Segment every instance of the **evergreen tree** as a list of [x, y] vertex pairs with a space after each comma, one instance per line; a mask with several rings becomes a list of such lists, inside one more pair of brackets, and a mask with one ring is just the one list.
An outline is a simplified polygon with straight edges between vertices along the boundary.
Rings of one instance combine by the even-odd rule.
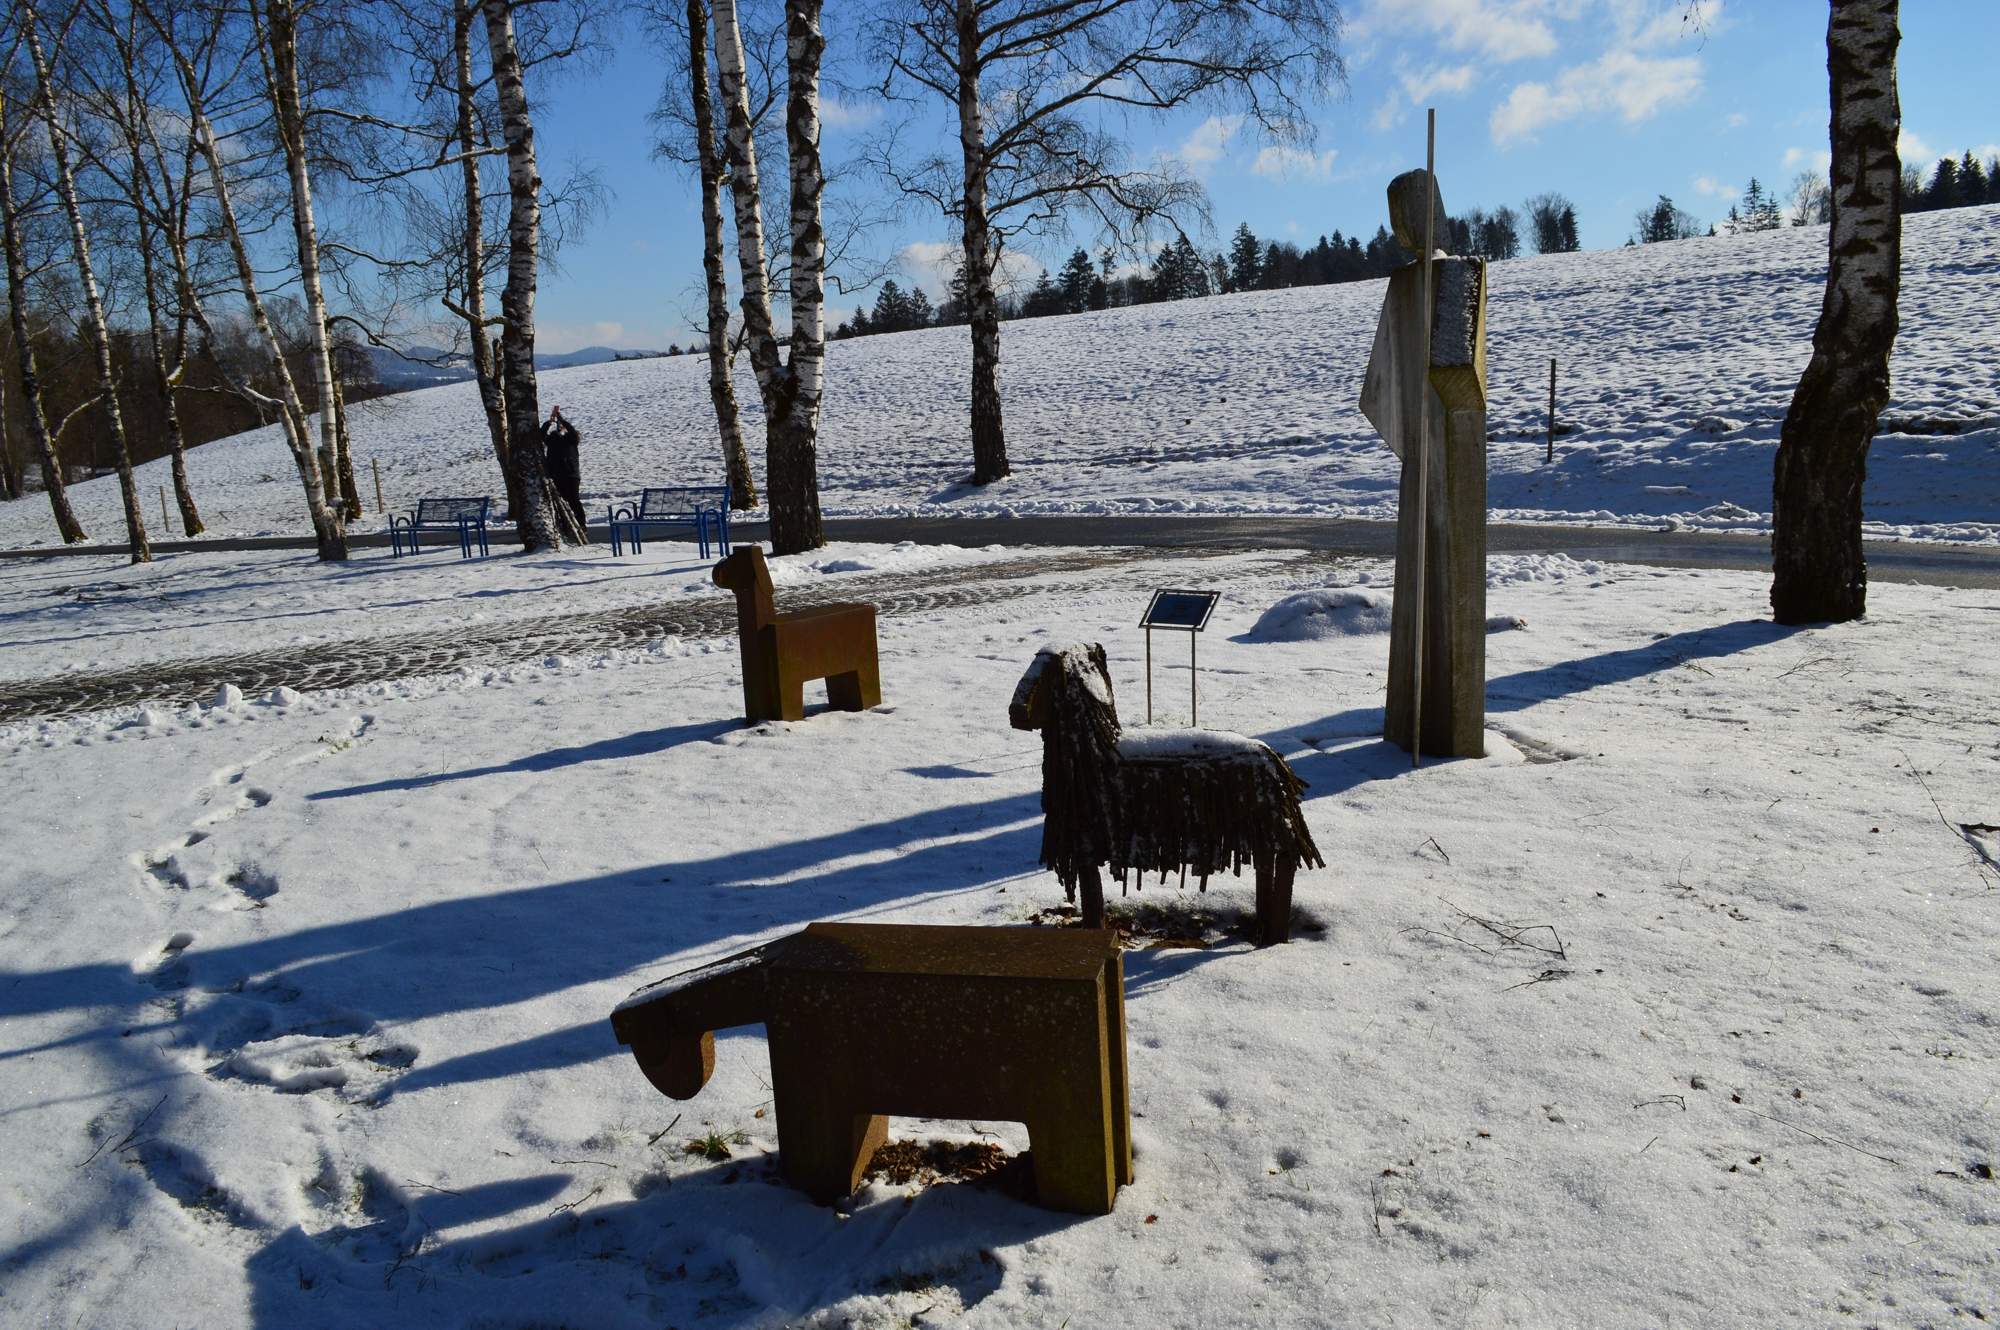
[[1090, 286], [1095, 277], [1093, 265], [1086, 251], [1079, 246], [1073, 252], [1061, 270], [1059, 283], [1061, 288], [1066, 312], [1077, 313], [1089, 308], [1089, 298]]
[[1035, 286], [1023, 300], [1020, 309], [1020, 318], [1036, 318], [1062, 314], [1066, 309], [1063, 290], [1054, 281], [1045, 268], [1038, 278]]
[[1670, 196], [1660, 195], [1656, 204], [1650, 208], [1640, 210], [1635, 220], [1635, 239], [1642, 243], [1656, 243], [1700, 236], [1704, 234], [1700, 222], [1690, 214], [1676, 206]]
[[1925, 192], [1927, 207], [1931, 209], [1947, 209], [1962, 206], [1963, 201], [1961, 196], [1958, 175], [1958, 164], [1948, 156], [1938, 162], [1930, 185]]
[[1559, 252], [1580, 252], [1580, 242], [1576, 217], [1573, 205], [1565, 204], [1559, 218], [1558, 226]]
[[962, 262], [954, 271], [947, 283], [946, 299], [939, 308], [936, 320], [938, 326], [962, 326], [969, 322], [964, 271]]
[[1975, 205], [1993, 200], [1991, 182], [1985, 169], [1977, 157], [1969, 149], [1964, 155], [1959, 167], [1959, 187], [1966, 206]]
[[1088, 288], [1087, 299], [1087, 307], [1092, 311], [1105, 309], [1109, 306], [1110, 298], [1109, 287], [1102, 275], [1093, 275]]
[[1485, 218], [1479, 234], [1478, 254], [1492, 260], [1505, 260], [1518, 257], [1520, 250], [1520, 236], [1519, 217], [1510, 206], [1501, 205]]
[[1211, 292], [1208, 266], [1184, 233], [1175, 243], [1177, 266], [1181, 275], [1181, 298], [1207, 297]]
[[1562, 218], [1565, 210], [1573, 210], [1573, 205], [1560, 193], [1548, 192], [1529, 198], [1524, 205], [1526, 220], [1527, 238], [1541, 254], [1563, 252], [1575, 246], [1565, 246], [1562, 228]]
[[1784, 223], [1782, 210], [1776, 195], [1766, 191], [1759, 180], [1752, 176], [1743, 197], [1740, 216], [1732, 209], [1733, 224], [1728, 228], [1733, 232], [1757, 232], [1781, 228]]
[[1233, 292], [1252, 290], [1258, 287], [1262, 272], [1258, 239], [1244, 222], [1235, 231], [1228, 254], [1229, 282], [1226, 289]]
[[910, 293], [906, 303], [907, 327], [912, 330], [930, 327], [935, 320], [935, 311], [930, 302], [926, 292], [920, 287], [914, 287]]

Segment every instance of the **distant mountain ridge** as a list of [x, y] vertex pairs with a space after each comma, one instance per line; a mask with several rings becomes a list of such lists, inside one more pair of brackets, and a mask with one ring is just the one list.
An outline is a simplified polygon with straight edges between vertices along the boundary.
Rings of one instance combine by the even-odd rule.
[[[427, 345], [413, 345], [403, 352], [381, 347], [370, 347], [368, 353], [375, 380], [391, 392], [402, 392], [469, 380], [473, 373], [463, 354]], [[596, 345], [565, 353], [535, 355], [537, 370], [548, 370], [656, 357], [662, 354], [653, 350], [623, 349]]]

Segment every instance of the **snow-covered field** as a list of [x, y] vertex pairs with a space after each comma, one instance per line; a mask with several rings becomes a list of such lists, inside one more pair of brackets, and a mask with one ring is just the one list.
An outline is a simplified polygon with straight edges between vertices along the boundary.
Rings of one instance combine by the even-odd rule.
[[[982, 490], [961, 483], [971, 464], [964, 389], [969, 353], [962, 328], [873, 337], [832, 346], [819, 471], [828, 514], [1275, 513], [1391, 516], [1397, 470], [1355, 405], [1383, 291], [1377, 282], [1186, 301], [1005, 325], [1001, 381], [1014, 476]], [[1493, 268], [1490, 325], [1492, 515], [1497, 520], [1551, 520], [1765, 530], [1778, 427], [1807, 356], [1823, 289], [1826, 231], [1816, 227], [1511, 261]], [[1870, 460], [1866, 500], [1872, 535], [2000, 542], [2000, 366], [1992, 347], [2000, 318], [2000, 204], [1906, 217], [1901, 318], [1890, 405]], [[649, 484], [721, 483], [703, 361], [687, 357], [551, 370], [540, 376], [543, 407], [559, 404], [582, 427], [584, 488], [592, 512]], [[473, 389], [456, 384], [395, 397], [354, 411], [356, 466], [372, 510], [374, 462], [392, 511], [428, 494], [501, 492]], [[215, 534], [306, 532], [296, 475], [274, 427], [196, 449], [189, 462], [198, 501]], [[71, 491], [93, 539], [123, 540], [115, 480], [106, 477]], [[0, 505], [0, 546], [56, 540], [45, 500]], [[1559, 363], [1558, 462], [1542, 465], [1549, 357]], [[754, 386], [740, 363], [737, 389], [753, 442], [763, 436]], [[141, 469], [150, 514], [168, 477], [161, 462]]]
[[[2000, 1315], [2000, 1122], [2000, 719], [1999, 592], [1874, 585], [1864, 621], [1793, 631], [1767, 622], [1764, 577], [1495, 556], [1489, 610], [1527, 626], [1490, 637], [1490, 754], [1413, 771], [1378, 739], [1385, 632], [1270, 641], [1250, 629], [1286, 596], [1333, 587], [1386, 595], [1384, 564], [1264, 554], [1146, 558], [1132, 577], [1225, 593], [1202, 649], [1202, 720], [1268, 738], [1294, 761], [1327, 868], [1300, 876], [1297, 939], [1260, 952], [1218, 933], [1251, 892], [1232, 880], [1201, 897], [1154, 883], [1126, 905], [1220, 911], [1211, 947], [1127, 953], [1137, 1179], [1107, 1218], [1052, 1215], [993, 1192], [873, 1184], [842, 1214], [770, 1182], [775, 1133], [761, 1031], [720, 1037], [715, 1081], [684, 1106], [656, 1095], [608, 1031], [611, 1006], [639, 984], [824, 918], [1015, 924], [1062, 897], [1036, 866], [1040, 739], [1007, 728], [1005, 702], [1038, 644], [1103, 641], [1129, 724], [1144, 713], [1137, 591], [1054, 573], [1037, 596], [882, 623], [884, 707], [741, 729], [734, 644], [700, 643], [177, 713], [119, 729], [120, 715], [8, 731], [0, 751], [9, 845], [0, 876], [0, 1322], [95, 1326], [754, 1326], [1941, 1325]], [[61, 632], [107, 667], [158, 658], [163, 586], [188, 652], [362, 631], [383, 614], [448, 627], [488, 589], [581, 611], [700, 582], [663, 552], [645, 578], [540, 561], [361, 561], [336, 572], [298, 555], [183, 556], [97, 578], [117, 593], [31, 605], [23, 581], [53, 571], [6, 566], [8, 650], [54, 660]], [[1025, 1144], [1016, 1124], [896, 1122], [900, 1133]], [[1163, 724], [1182, 721], [1189, 675], [1169, 648], [1155, 685]], [[842, 558], [1004, 561], [1015, 554], [873, 550]], [[722, 1163], [683, 1150], [711, 1130], [735, 1142]]]

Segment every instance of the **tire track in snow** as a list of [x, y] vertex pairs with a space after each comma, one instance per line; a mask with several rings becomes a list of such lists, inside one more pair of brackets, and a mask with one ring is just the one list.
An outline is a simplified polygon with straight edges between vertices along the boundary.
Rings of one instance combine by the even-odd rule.
[[[67, 716], [144, 703], [178, 707], [212, 698], [219, 684], [233, 683], [251, 697], [281, 686], [308, 692], [449, 672], [468, 665], [493, 666], [614, 649], [638, 649], [670, 637], [698, 640], [728, 637], [736, 631], [734, 599], [718, 593], [588, 614], [515, 619], [470, 628], [400, 634], [238, 655], [215, 655], [112, 670], [0, 682], [0, 723]], [[828, 585], [778, 589], [782, 605], [792, 609], [857, 599], [873, 602], [882, 618], [911, 617], [1066, 591], [1105, 589], [1106, 581], [1050, 581], [1052, 575], [1095, 572], [1143, 561], [1214, 557], [1216, 550], [1173, 551], [1130, 547], [1053, 552], [1015, 561], [868, 577], [842, 577]], [[1324, 555], [1277, 557], [1276, 562], [1327, 562]]]

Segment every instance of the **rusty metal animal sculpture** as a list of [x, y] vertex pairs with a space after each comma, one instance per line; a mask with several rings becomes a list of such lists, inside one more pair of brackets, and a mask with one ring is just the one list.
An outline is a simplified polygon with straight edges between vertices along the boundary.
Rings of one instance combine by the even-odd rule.
[[1280, 755], [1261, 741], [1213, 729], [1148, 729], [1124, 733], [1119, 725], [1106, 658], [1100, 644], [1043, 648], [1020, 681], [1008, 712], [1014, 729], [1042, 731], [1044, 829], [1040, 862], [1057, 874], [1072, 902], [1081, 886], [1085, 927], [1104, 927], [1103, 889], [1097, 866], [1105, 863], [1123, 886], [1132, 872], [1196, 872], [1204, 890], [1210, 874], [1251, 864], [1255, 874], [1259, 944], [1269, 945], [1289, 939], [1293, 879], [1299, 866], [1324, 866], [1299, 807], [1303, 784]]
[[736, 593], [746, 724], [775, 719], [796, 721], [804, 718], [803, 684], [824, 678], [831, 708], [856, 712], [881, 703], [874, 606], [856, 603], [832, 604], [783, 613], [775, 612], [772, 580], [761, 547], [743, 546], [716, 564], [711, 575], [715, 584]]
[[762, 1022], [767, 1030], [781, 1174], [822, 1205], [851, 1194], [886, 1136], [887, 1114], [937, 1118], [1019, 1121], [1027, 1125], [1039, 1200], [1047, 1208], [1082, 1213], [1111, 1213], [1117, 1187], [1132, 1180], [1121, 952], [1114, 935], [1083, 930], [817, 923], [794, 935], [639, 989], [612, 1013], [613, 1029], [654, 1087], [674, 1099], [694, 1098], [713, 1073], [715, 1029]]

